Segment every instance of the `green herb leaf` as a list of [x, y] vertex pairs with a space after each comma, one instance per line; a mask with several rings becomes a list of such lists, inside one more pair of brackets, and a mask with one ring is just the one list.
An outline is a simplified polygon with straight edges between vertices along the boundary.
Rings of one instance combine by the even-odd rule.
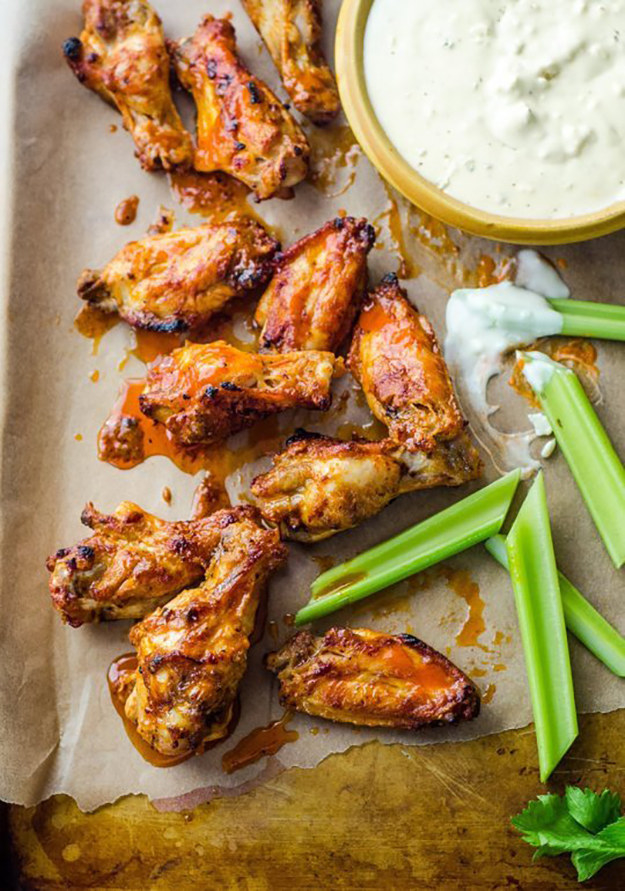
[[571, 858], [573, 864], [577, 870], [579, 881], [585, 881], [597, 873], [602, 867], [615, 860], [625, 857], [625, 817], [620, 817], [618, 820], [607, 826], [593, 838], [594, 846], [573, 852]]
[[536, 856], [544, 854], [551, 856], [558, 854], [586, 848], [593, 840], [593, 836], [572, 818], [568, 810], [565, 798], [556, 794], [540, 795], [536, 800], [530, 802], [525, 810], [511, 820], [513, 826], [521, 832], [526, 842], [540, 849]]
[[619, 819], [621, 812], [621, 800], [619, 795], [606, 789], [600, 795], [587, 788], [582, 790], [578, 787], [569, 786], [566, 790], [566, 805], [569, 813], [574, 819], [591, 833], [598, 833], [608, 825]]

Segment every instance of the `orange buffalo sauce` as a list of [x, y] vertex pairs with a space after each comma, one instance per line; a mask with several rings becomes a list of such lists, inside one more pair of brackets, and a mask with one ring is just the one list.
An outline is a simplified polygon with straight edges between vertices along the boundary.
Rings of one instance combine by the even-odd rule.
[[222, 756], [222, 765], [224, 772], [229, 774], [252, 764], [264, 757], [275, 755], [285, 744], [296, 741], [300, 736], [297, 731], [287, 729], [287, 725], [293, 717], [292, 713], [286, 712], [281, 718], [264, 727], [256, 728], [238, 742], [233, 749]]
[[81, 335], [92, 340], [92, 355], [97, 355], [99, 348], [100, 342], [105, 333], [117, 325], [119, 321], [119, 316], [115, 313], [106, 313], [96, 307], [86, 303], [80, 310], [74, 320], [74, 326]]
[[[541, 339], [527, 347], [527, 350], [536, 350], [542, 352], [555, 361], [559, 362], [572, 369], [578, 374], [592, 402], [598, 388], [599, 369], [596, 364], [597, 356], [596, 349], [590, 340], [585, 338], [578, 338], [568, 339], [557, 336]], [[523, 361], [520, 359], [515, 362], [509, 382], [510, 386], [533, 406], [539, 408], [538, 400], [522, 372]]]
[[[312, 128], [307, 134], [311, 148], [311, 161], [309, 179], [313, 186], [328, 197], [337, 197], [345, 193], [354, 182], [356, 175], [356, 166], [362, 154], [362, 150], [357, 142], [349, 125], [336, 125], [328, 128]], [[347, 171], [343, 182], [339, 183], [339, 178], [343, 179], [340, 171]]]
[[169, 174], [169, 184], [175, 198], [191, 213], [198, 214], [213, 223], [225, 222], [241, 216], [249, 217], [269, 228], [255, 212], [248, 201], [250, 191], [243, 183], [221, 172], [203, 173], [192, 171], [176, 171]]
[[483, 615], [485, 604], [481, 596], [478, 584], [472, 580], [468, 570], [454, 570], [444, 566], [443, 572], [448, 586], [467, 603], [468, 610], [466, 618], [460, 630], [456, 636], [455, 641], [458, 646], [476, 646], [487, 651], [485, 646], [479, 642], [479, 638], [485, 631], [486, 627]]
[[116, 221], [119, 225], [126, 226], [131, 224], [135, 220], [140, 199], [137, 195], [133, 195], [121, 201], [116, 207], [114, 215]]

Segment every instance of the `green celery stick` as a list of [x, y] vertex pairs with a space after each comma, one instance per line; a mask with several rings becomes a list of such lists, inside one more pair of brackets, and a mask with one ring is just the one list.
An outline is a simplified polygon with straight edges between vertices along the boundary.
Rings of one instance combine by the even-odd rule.
[[497, 533], [504, 522], [520, 478], [520, 471], [515, 470], [457, 503], [345, 563], [321, 574], [312, 585], [313, 599], [296, 614], [295, 621], [298, 626], [324, 616], [404, 579]]
[[569, 336], [590, 337], [621, 341], [625, 340], [625, 306], [558, 298], [548, 300], [549, 304], [562, 315], [563, 323], [561, 334]]
[[538, 352], [520, 352], [524, 361], [523, 372], [539, 400], [595, 524], [616, 567], [620, 568], [625, 562], [625, 469], [574, 372]]
[[578, 735], [578, 729], [567, 637], [550, 527], [543, 475], [539, 473], [518, 514], [507, 538], [507, 551], [525, 659], [536, 732], [541, 782], [546, 781]]
[[[558, 577], [565, 622], [569, 631], [612, 672], [619, 677], [625, 677], [625, 638], [598, 612], [572, 583], [559, 571]], [[505, 536], [497, 535], [484, 543], [487, 550], [505, 569], [509, 569]]]

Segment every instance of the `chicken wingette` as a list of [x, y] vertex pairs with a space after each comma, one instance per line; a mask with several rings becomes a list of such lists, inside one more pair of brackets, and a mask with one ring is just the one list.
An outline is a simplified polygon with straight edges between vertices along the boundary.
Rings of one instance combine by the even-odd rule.
[[145, 388], [139, 399], [141, 411], [156, 422], [164, 424], [173, 440], [183, 447], [204, 446], [222, 440], [270, 415], [294, 408], [327, 410], [331, 403], [331, 383], [334, 376], [342, 371], [342, 361], [329, 352], [307, 351], [270, 355], [240, 351], [222, 340], [206, 344], [189, 343], [168, 355], [158, 358], [149, 368]]
[[249, 218], [236, 221], [182, 228], [177, 231], [154, 235], [126, 244], [102, 270], [85, 269], [78, 282], [78, 294], [82, 299], [106, 312], [117, 313], [132, 326], [156, 331], [183, 332], [201, 327], [233, 297], [240, 296], [262, 285], [270, 278], [272, 270], [271, 261], [280, 245], [260, 225]]
[[166, 48], [160, 19], [146, 0], [84, 0], [83, 7], [85, 26], [80, 38], [73, 37], [64, 42], [63, 51], [68, 64], [80, 82], [117, 108], [122, 116], [123, 124], [133, 137], [139, 162], [147, 170], [190, 167], [193, 159], [193, 149], [191, 137], [184, 127], [172, 99], [170, 87], [170, 59]]
[[304, 630], [292, 637], [280, 651], [267, 655], [266, 666], [278, 677], [280, 702], [285, 708], [342, 723], [413, 730], [429, 725], [443, 725], [476, 718], [480, 709], [480, 694], [471, 679], [441, 654], [409, 634], [392, 635], [365, 629], [331, 628], [321, 637]]
[[192, 93], [197, 109], [197, 146], [194, 159], [195, 169], [204, 172], [221, 170], [239, 179], [251, 189], [259, 200], [275, 196], [288, 197], [291, 188], [305, 178], [308, 170], [310, 149], [305, 134], [267, 85], [249, 71], [238, 58], [234, 28], [228, 20], [206, 15], [192, 37], [169, 45], [179, 79], [184, 87]]
[[285, 450], [275, 455], [273, 468], [254, 479], [251, 486], [252, 498], [267, 521], [277, 524], [284, 538], [306, 542], [316, 542], [351, 528], [375, 515], [400, 494], [440, 486], [457, 486], [479, 476], [481, 472], [481, 460], [465, 434], [452, 443], [443, 443], [432, 453], [410, 453], [388, 440], [373, 442], [361, 440], [343, 441], [322, 435], [300, 431], [288, 440]]
[[47, 567], [51, 575], [49, 585], [53, 603], [65, 623], [77, 627], [85, 623], [103, 620], [141, 618], [150, 611], [173, 597], [184, 588], [202, 578], [224, 528], [237, 520], [240, 508], [217, 512], [205, 518], [187, 521], [166, 522], [130, 502], [122, 502], [111, 516], [101, 513], [89, 502], [81, 515], [82, 523], [94, 530], [92, 535], [72, 547], [59, 550], [47, 559]]
[[280, 541], [278, 532], [263, 527], [256, 512], [249, 506], [225, 528], [202, 581], [196, 588], [189, 588], [132, 628], [129, 639], [137, 651], [138, 667], [125, 706], [125, 713], [143, 739], [153, 748], [165, 756], [177, 756], [192, 752], [204, 744], [220, 739], [227, 734], [240, 682], [246, 669], [247, 656], [259, 602], [264, 595], [267, 579], [286, 559], [286, 548]]
[[298, 111], [318, 125], [324, 125], [336, 117], [340, 109], [340, 102], [336, 82], [324, 56], [321, 46], [322, 22], [321, 0], [242, 0], [243, 5], [265, 44], [279, 72], [285, 89]]
[[293, 350], [309, 350], [314, 349], [336, 351], [349, 334], [367, 285], [367, 256], [375, 241], [375, 230], [365, 219], [343, 218], [337, 217], [291, 246], [277, 259], [275, 274], [257, 306], [255, 321], [262, 326], [260, 345], [262, 350], [283, 352]]
[[451, 440], [461, 433], [466, 423], [457, 404], [448, 370], [431, 325], [409, 302], [395, 275], [385, 276], [379, 287], [368, 295], [356, 323], [348, 360], [349, 369], [362, 386], [370, 408], [376, 418], [388, 426], [390, 437], [410, 451], [434, 449], [439, 442]]

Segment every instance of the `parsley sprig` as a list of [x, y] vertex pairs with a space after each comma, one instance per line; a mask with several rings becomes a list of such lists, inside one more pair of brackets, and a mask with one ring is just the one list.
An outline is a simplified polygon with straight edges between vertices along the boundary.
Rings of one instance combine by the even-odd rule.
[[572, 862], [576, 869], [579, 881], [584, 881], [595, 875], [603, 866], [616, 859], [625, 857], [625, 816], [621, 815], [622, 807], [620, 795], [606, 790], [599, 794], [590, 790], [567, 785], [565, 795], [550, 794], [542, 795], [530, 802], [524, 811], [512, 818], [511, 822], [526, 842], [537, 848], [534, 858], [570, 853]]

